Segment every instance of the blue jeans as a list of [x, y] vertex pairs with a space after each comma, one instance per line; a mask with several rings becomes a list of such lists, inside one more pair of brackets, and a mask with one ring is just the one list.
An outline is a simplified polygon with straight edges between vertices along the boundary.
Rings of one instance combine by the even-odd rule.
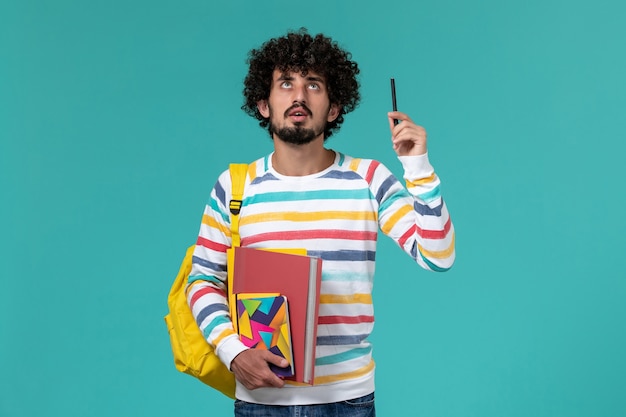
[[255, 404], [239, 400], [235, 400], [235, 417], [375, 417], [374, 393], [362, 397], [350, 400], [327, 404], [323, 404], [288, 406], [279, 406]]

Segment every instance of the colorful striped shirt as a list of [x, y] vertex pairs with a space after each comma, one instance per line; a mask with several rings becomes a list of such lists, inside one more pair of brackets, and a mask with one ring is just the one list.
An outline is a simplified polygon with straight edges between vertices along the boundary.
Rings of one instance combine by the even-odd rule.
[[[336, 152], [335, 163], [323, 171], [310, 176], [288, 177], [280, 174], [271, 167], [271, 154], [249, 165], [240, 216], [241, 246], [261, 248], [306, 248], [309, 255], [320, 257], [323, 262], [315, 368], [315, 382], [313, 386], [288, 383], [282, 388], [262, 388], [250, 391], [238, 383], [236, 396], [245, 401], [269, 404], [308, 404], [340, 401], [369, 394], [374, 390], [374, 365], [371, 345], [368, 339], [374, 324], [372, 297], [378, 230], [392, 239], [424, 269], [435, 271], [446, 271], [452, 266], [455, 256], [454, 229], [440, 192], [440, 181], [425, 155], [399, 158], [404, 168], [405, 186], [382, 164], [374, 160], [353, 158]], [[246, 349], [233, 330], [226, 301], [226, 251], [231, 245], [229, 202], [231, 198], [231, 178], [226, 170], [218, 178], [205, 209], [196, 246], [189, 282], [188, 300], [199, 327], [222, 361], [228, 366], [235, 356]]]

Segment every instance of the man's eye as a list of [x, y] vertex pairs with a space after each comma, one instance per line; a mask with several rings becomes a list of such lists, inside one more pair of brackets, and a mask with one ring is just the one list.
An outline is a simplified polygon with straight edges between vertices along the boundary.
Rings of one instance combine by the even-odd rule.
[[315, 84], [310, 84], [309, 87], [310, 89], [315, 90], [319, 90], [320, 86], [319, 88], [319, 85]]
[[284, 81], [281, 85], [281, 87], [285, 88], [289, 88], [291, 87], [291, 83], [288, 81]]

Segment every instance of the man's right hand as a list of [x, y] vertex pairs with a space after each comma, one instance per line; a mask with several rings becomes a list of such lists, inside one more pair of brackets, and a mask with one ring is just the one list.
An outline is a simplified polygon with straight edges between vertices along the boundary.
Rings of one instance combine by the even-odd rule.
[[249, 349], [242, 352], [235, 357], [231, 363], [231, 369], [235, 375], [235, 378], [244, 385], [247, 389], [251, 390], [262, 387], [275, 387], [280, 388], [284, 386], [284, 381], [270, 370], [268, 363], [274, 364], [279, 367], [286, 367], [288, 364], [287, 360], [266, 350], [258, 349]]

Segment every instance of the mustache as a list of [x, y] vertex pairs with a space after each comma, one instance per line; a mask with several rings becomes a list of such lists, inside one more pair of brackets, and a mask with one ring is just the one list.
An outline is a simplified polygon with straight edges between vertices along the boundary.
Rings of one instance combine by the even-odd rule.
[[296, 102], [286, 110], [284, 114], [285, 118], [288, 117], [289, 113], [293, 111], [293, 110], [297, 108], [301, 108], [306, 112], [308, 116], [312, 116], [312, 112], [311, 111], [306, 105], [306, 104], [300, 102]]

